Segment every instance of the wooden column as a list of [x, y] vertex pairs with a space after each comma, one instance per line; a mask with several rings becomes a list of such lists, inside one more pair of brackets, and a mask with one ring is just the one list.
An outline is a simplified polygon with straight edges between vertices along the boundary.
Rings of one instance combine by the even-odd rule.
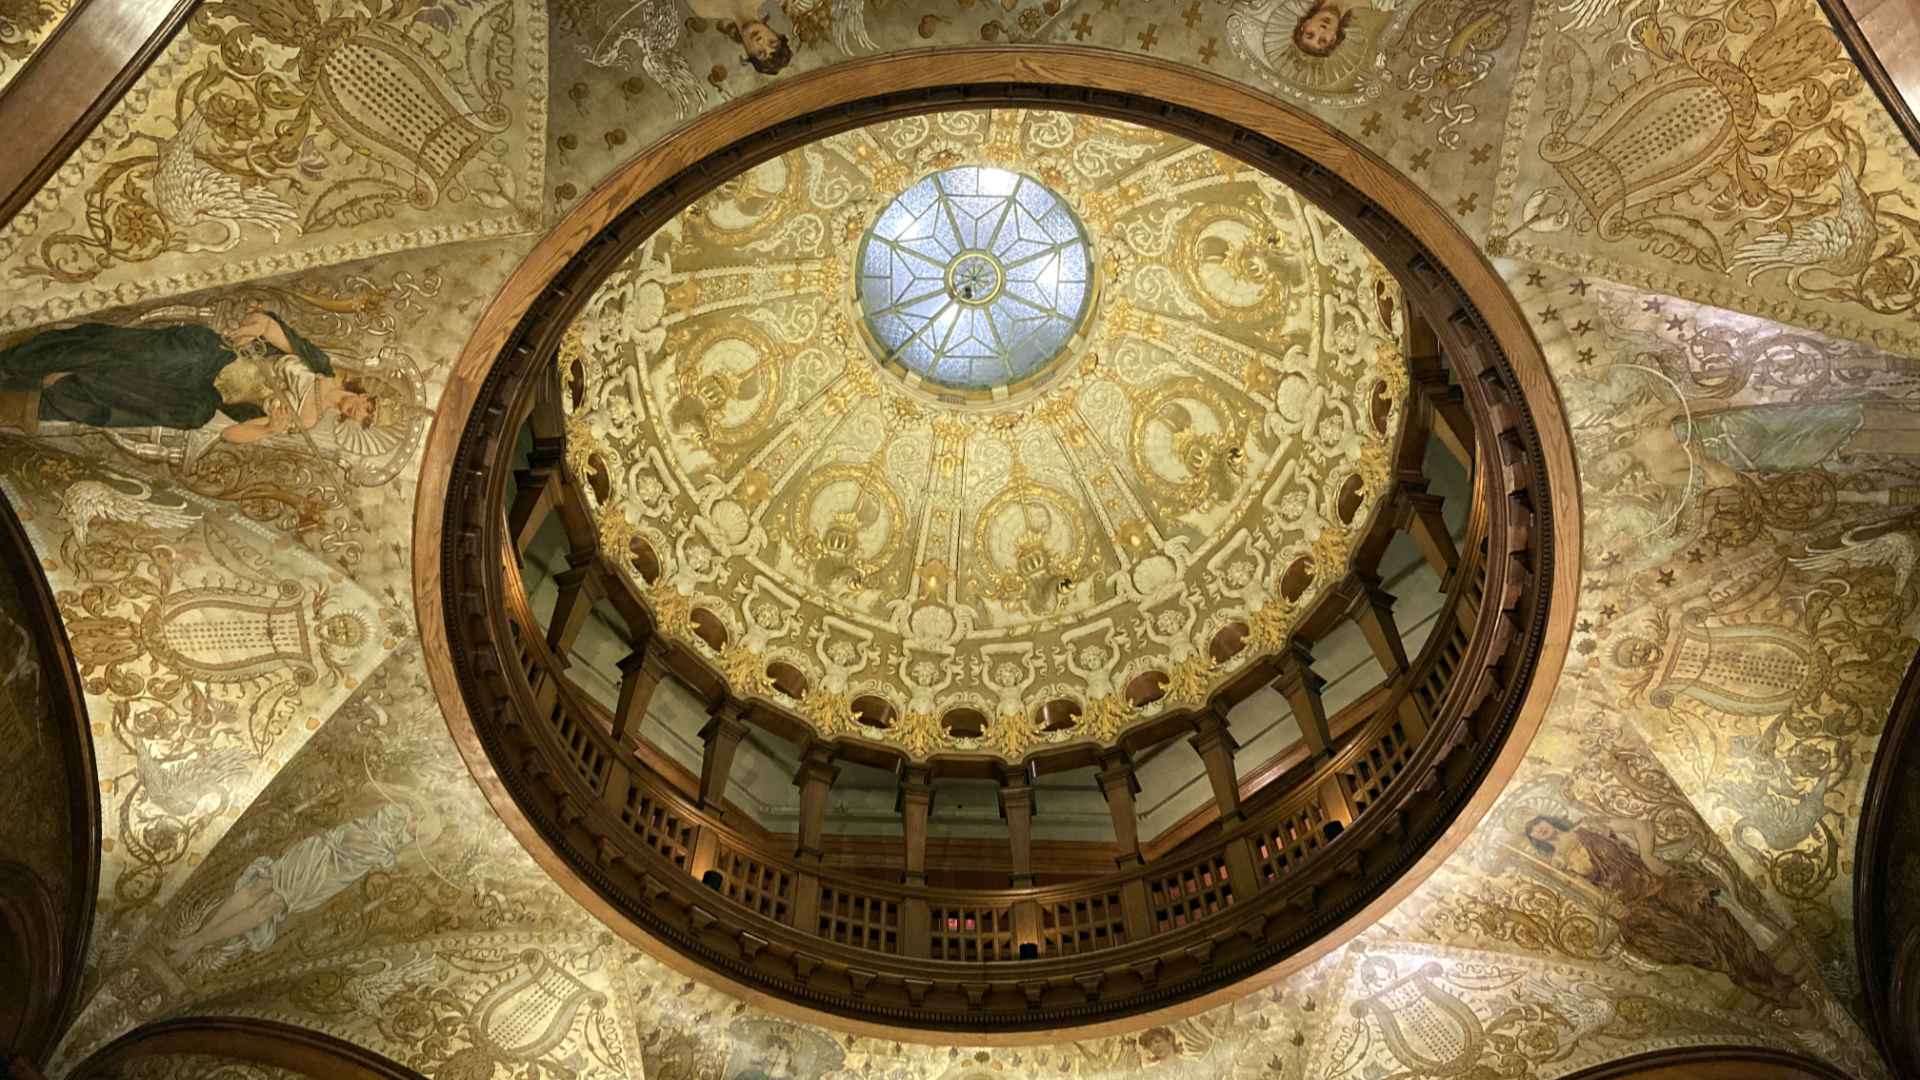
[[1278, 657], [1279, 674], [1273, 685], [1286, 697], [1311, 753], [1315, 756], [1325, 756], [1331, 754], [1331, 735], [1321, 692], [1325, 681], [1311, 669], [1313, 658], [1304, 645], [1294, 640]]
[[1424, 737], [1429, 725], [1430, 718], [1416, 694], [1410, 691], [1400, 701], [1397, 709], [1403, 731], [1410, 742], [1417, 742]]
[[528, 459], [528, 466], [515, 473], [516, 493], [508, 515], [508, 531], [516, 552], [523, 554], [560, 498], [563, 482], [564, 440], [536, 438]]
[[793, 781], [799, 789], [800, 817], [796, 855], [802, 860], [817, 865], [823, 858], [822, 841], [825, 817], [830, 803], [831, 788], [838, 774], [831, 745], [814, 741], [805, 748]]
[[1195, 733], [1189, 741], [1202, 759], [1225, 829], [1237, 825], [1242, 817], [1237, 778], [1232, 757], [1239, 747], [1230, 732], [1225, 711], [1216, 703], [1194, 718]]
[[1442, 515], [1443, 499], [1421, 490], [1414, 490], [1403, 486], [1397, 499], [1398, 524], [1410, 534], [1430, 567], [1442, 578], [1443, 586], [1451, 582], [1453, 572], [1459, 564], [1459, 555]]
[[[1015, 889], [1033, 888], [1032, 859], [1032, 817], [1034, 810], [1034, 793], [1025, 768], [1011, 768], [1001, 771], [999, 797], [1001, 813], [1007, 823], [1012, 867], [1011, 884]], [[1040, 918], [1037, 901], [1020, 899], [1012, 903], [1012, 931], [1016, 946], [1041, 946]]]
[[1250, 842], [1246, 835], [1235, 832], [1245, 825], [1233, 756], [1238, 747], [1229, 730], [1226, 712], [1217, 702], [1196, 718], [1191, 744], [1201, 756], [1221, 814], [1220, 828], [1227, 836], [1223, 844], [1223, 853], [1227, 866], [1229, 885], [1238, 900], [1249, 900], [1259, 888]]
[[1116, 861], [1122, 868], [1139, 865], [1143, 860], [1139, 842], [1135, 795], [1141, 790], [1130, 757], [1123, 750], [1110, 750], [1100, 754], [1097, 781], [1108, 806], [1113, 825], [1118, 850]]
[[924, 886], [926, 882], [926, 851], [928, 827], [933, 791], [928, 768], [923, 765], [909, 765], [902, 773], [897, 809], [902, 815], [904, 834], [904, 882], [909, 885]]
[[1031, 887], [1033, 883], [1031, 862], [1032, 842], [1031, 821], [1034, 807], [1033, 790], [1023, 769], [1009, 769], [1001, 772], [999, 796], [1000, 811], [1008, 829], [1012, 867], [1011, 883], [1014, 888]]
[[[898, 808], [903, 819], [905, 868], [902, 881], [910, 887], [919, 888], [926, 885], [926, 851], [928, 824], [933, 794], [929, 770], [924, 765], [909, 765], [902, 772]], [[908, 956], [924, 957], [930, 954], [931, 927], [929, 905], [924, 897], [908, 896], [904, 902], [902, 912], [902, 952]]]
[[804, 750], [794, 781], [799, 790], [800, 815], [796, 856], [800, 867], [795, 879], [793, 926], [807, 932], [818, 932], [820, 882], [815, 870], [823, 860], [822, 840], [825, 817], [830, 804], [831, 787], [837, 776], [831, 745], [812, 741]]
[[704, 743], [699, 793], [699, 803], [703, 810], [716, 817], [724, 817], [723, 805], [726, 786], [739, 744], [746, 734], [745, 705], [728, 697], [710, 711], [710, 719], [698, 733]]
[[[1140, 788], [1131, 758], [1123, 751], [1115, 749], [1101, 753], [1098, 783], [1109, 808], [1118, 848], [1116, 863], [1120, 869], [1135, 869], [1143, 865], [1144, 859], [1139, 845], [1136, 797]], [[1122, 883], [1121, 892], [1123, 926], [1129, 940], [1138, 941], [1150, 934], [1151, 920], [1145, 880], [1137, 875]]]
[[649, 635], [638, 648], [619, 662], [622, 679], [613, 721], [612, 736], [617, 741], [624, 741], [631, 731], [636, 739], [638, 730], [647, 713], [652, 695], [666, 674], [664, 648], [656, 636]]
[[1327, 820], [1339, 822], [1343, 828], [1351, 825], [1356, 815], [1350, 795], [1341, 781], [1340, 775], [1328, 775], [1322, 779], [1319, 794]]
[[570, 650], [591, 613], [592, 605], [606, 595], [605, 579], [596, 554], [590, 550], [577, 551], [569, 556], [569, 568], [554, 576], [558, 594], [548, 627], [547, 642], [563, 668], [570, 663]]
[[1471, 465], [1473, 461], [1474, 436], [1470, 416], [1465, 406], [1463, 390], [1453, 384], [1437, 338], [1423, 319], [1409, 318], [1408, 358], [1412, 387], [1419, 400], [1424, 402], [1429, 415], [1428, 427], [1454, 457], [1463, 464]]
[[1352, 610], [1353, 617], [1385, 673], [1390, 679], [1409, 669], [1409, 662], [1403, 639], [1391, 612], [1396, 598], [1382, 589], [1379, 579], [1371, 575], [1357, 575], [1360, 593]]

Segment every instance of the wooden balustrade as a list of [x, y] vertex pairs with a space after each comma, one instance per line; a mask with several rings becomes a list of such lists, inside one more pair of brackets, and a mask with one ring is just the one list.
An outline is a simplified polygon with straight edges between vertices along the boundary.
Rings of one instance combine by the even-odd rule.
[[[1222, 814], [1166, 856], [1065, 885], [964, 891], [878, 881], [820, 864], [817, 825], [803, 829], [798, 852], [775, 851], [717, 811], [720, 788], [708, 777], [691, 793], [651, 768], [633, 744], [630, 701], [621, 720], [573, 686], [547, 632], [531, 617], [516, 562], [529, 523], [513, 511], [508, 474], [517, 430], [535, 410], [562, 330], [591, 284], [687, 201], [726, 177], [706, 167], [656, 187], [556, 276], [503, 348], [477, 399], [451, 466], [440, 571], [451, 661], [476, 733], [505, 790], [556, 858], [626, 920], [720, 975], [802, 1005], [878, 1022], [944, 1029], [1029, 1029], [1114, 1018], [1224, 986], [1296, 952], [1367, 903], [1424, 854], [1472, 794], [1514, 721], [1545, 634], [1552, 532], [1542, 453], [1517, 380], [1470, 300], [1403, 227], [1334, 176], [1279, 145], [1236, 138], [1231, 124], [1144, 105], [1136, 115], [1230, 150], [1287, 182], [1360, 237], [1399, 275], [1409, 310], [1420, 314], [1450, 381], [1434, 387], [1455, 442], [1470, 421], [1476, 496], [1464, 542], [1455, 546], [1433, 501], [1408, 484], [1403, 519], [1427, 559], [1445, 575], [1446, 600], [1426, 645], [1389, 682], [1369, 717], [1269, 786], [1242, 797], [1224, 724], [1198, 732]], [[1131, 99], [998, 84], [953, 99], [978, 108], [983, 94], [1120, 115]], [[635, 604], [624, 552], [599, 552], [601, 575], [624, 614]], [[713, 701], [721, 684], [676, 647], [666, 664]], [[574, 550], [592, 549], [572, 510], [563, 475], [558, 503]], [[812, 760], [799, 779], [822, 804], [831, 763]], [[942, 105], [924, 96], [869, 107], [913, 113]], [[753, 703], [754, 723], [783, 723], [777, 709]], [[1311, 671], [1300, 671], [1301, 693], [1312, 693]], [[852, 123], [844, 110], [821, 124]], [[804, 122], [778, 137], [800, 139]], [[1180, 734], [1161, 724], [1156, 741]]]
[[[1125, 961], [1124, 970], [1158, 970], [1166, 964], [1155, 945], [1180, 941], [1181, 957], [1210, 953], [1218, 922], [1262, 898], [1286, 892], [1287, 883], [1366, 816], [1419, 755], [1422, 732], [1403, 721], [1409, 711], [1424, 718], [1443, 708], [1473, 650], [1489, 565], [1482, 537], [1469, 535], [1448, 602], [1420, 658], [1392, 675], [1401, 689], [1383, 698], [1373, 717], [1342, 739], [1323, 743], [1308, 777], [1279, 795], [1242, 804], [1233, 781], [1232, 740], [1217, 710], [1197, 715], [1195, 743], [1216, 774], [1214, 788], [1235, 793], [1221, 830], [1150, 864], [1123, 857], [1118, 873], [1063, 886], [1034, 889], [1016, 861], [1016, 885], [1003, 890], [929, 889], [921, 872], [896, 886], [819, 865], [805, 854], [808, 835], [818, 847], [817, 828], [803, 829], [802, 853], [776, 852], [717, 812], [726, 768], [746, 726], [742, 703], [724, 699], [704, 732], [709, 750], [697, 792], [688, 793], [654, 770], [623, 735], [634, 721], [590, 698], [565, 675], [568, 664], [532, 612], [512, 549], [503, 553], [501, 614], [519, 677], [509, 688], [541, 722], [519, 726], [532, 745], [524, 761], [564, 761], [566, 769], [541, 772], [571, 822], [602, 808], [624, 827], [598, 843], [598, 861], [637, 873], [648, 889], [687, 898], [688, 923], [711, 935], [725, 926], [744, 956], [811, 955], [867, 956], [872, 984], [922, 996], [945, 984], [941, 965], [1028, 965], [1081, 961]], [[1102, 788], [1131, 819], [1132, 772], [1121, 755], [1110, 758]], [[1002, 791], [1012, 827], [1030, 815], [1032, 790], [1019, 771], [1008, 771]], [[832, 770], [824, 743], [813, 745], [797, 781], [814, 785], [821, 808]], [[1314, 680], [1302, 649], [1294, 654], [1296, 687]], [[926, 976], [924, 988], [907, 987], [908, 973]], [[900, 960], [933, 965], [889, 969]], [[503, 520], [500, 535], [510, 544], [514, 533]]]

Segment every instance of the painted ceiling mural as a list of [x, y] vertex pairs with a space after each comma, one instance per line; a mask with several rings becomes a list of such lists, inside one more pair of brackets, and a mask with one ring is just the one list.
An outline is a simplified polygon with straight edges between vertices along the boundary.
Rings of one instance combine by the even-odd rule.
[[[728, 184], [669, 223], [596, 292], [559, 358], [563, 371], [577, 369], [567, 453], [607, 477], [608, 497], [594, 500], [608, 551], [645, 543], [653, 580], [627, 566], [664, 631], [723, 670], [735, 694], [791, 707], [820, 732], [896, 744], [918, 758], [942, 749], [988, 750], [1015, 761], [1040, 744], [1102, 740], [1170, 708], [1191, 707], [1284, 641], [1292, 622], [1341, 576], [1385, 489], [1407, 382], [1397, 285], [1356, 240], [1288, 189], [1192, 142], [1122, 122], [1004, 109], [920, 117], [855, 130], [789, 153]], [[1100, 295], [1079, 334], [1008, 391], [956, 392], [868, 357], [884, 325], [847, 306], [848, 276], [871, 222], [922, 172], [968, 161], [1078, 193]], [[947, 317], [940, 272], [948, 257], [1018, 230], [999, 204], [975, 195], [981, 226], [942, 240], [954, 212], [930, 202], [913, 226], [927, 237], [862, 278], [870, 290], [898, 278], [934, 321]], [[1022, 239], [1008, 248], [1007, 277], [1057, 274], [1055, 248]], [[1034, 304], [1019, 298], [1011, 315], [982, 307], [978, 332], [996, 337]], [[1139, 709], [1125, 695], [1138, 678], [1164, 681], [1165, 696]], [[953, 731], [941, 715], [960, 708], [992, 720], [984, 730]], [[773, 665], [797, 672], [807, 690], [793, 698], [774, 690]], [[1051, 702], [1073, 702], [1078, 719], [1043, 724], [1037, 714]], [[711, 644], [695, 631], [695, 612], [713, 616], [726, 638]], [[1248, 646], [1223, 661], [1209, 643], [1237, 631]], [[891, 727], [854, 708], [865, 698], [886, 702]], [[1312, 567], [1311, 585], [1281, 586], [1297, 563]], [[950, 344], [970, 331], [963, 321], [940, 340]]]
[[[104, 813], [101, 890], [82, 1012], [54, 1062], [56, 1076], [142, 1021], [192, 1013], [268, 1017], [352, 1039], [437, 1078], [834, 1076], [964, 1080], [1006, 1076], [1442, 1077], [1555, 1077], [1662, 1042], [1789, 1046], [1861, 1077], [1881, 1074], [1861, 1029], [1850, 920], [1853, 828], [1882, 720], [1916, 640], [1918, 380], [1916, 160], [1847, 62], [1811, 1], [1242, 0], [1130, 5], [1106, 0], [677, 0], [372, 4], [211, 2], [31, 205], [0, 233], [0, 484], [25, 521], [60, 601], [89, 696]], [[1148, 54], [1240, 81], [1323, 118], [1412, 177], [1490, 254], [1527, 312], [1576, 431], [1586, 546], [1573, 661], [1530, 756], [1471, 840], [1383, 921], [1312, 967], [1199, 1016], [1113, 1036], [1022, 1047], [899, 1043], [795, 1024], [686, 978], [616, 938], [554, 885], [487, 810], [432, 703], [413, 626], [407, 547], [420, 440], [450, 363], [497, 285], [558, 213], [681, 119], [805, 70], [888, 49], [1038, 41]], [[449, 120], [429, 136], [348, 89], [371, 66], [394, 71]]]

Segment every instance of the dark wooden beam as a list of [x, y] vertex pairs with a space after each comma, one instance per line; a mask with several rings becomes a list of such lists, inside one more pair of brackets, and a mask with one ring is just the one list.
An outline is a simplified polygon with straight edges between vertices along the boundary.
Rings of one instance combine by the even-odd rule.
[[423, 1080], [421, 1074], [379, 1054], [332, 1036], [275, 1021], [225, 1018], [175, 1018], [147, 1024], [124, 1035], [94, 1053], [69, 1074], [76, 1080], [106, 1080], [126, 1074], [125, 1065], [144, 1058], [187, 1055], [202, 1055], [279, 1069], [317, 1080]]
[[130, 89], [198, 7], [198, 0], [176, 0], [170, 3], [147, 0], [83, 0], [75, 5], [0, 95], [0, 131], [7, 132], [7, 152], [0, 156], [0, 226], [4, 226], [34, 197], [119, 99]]

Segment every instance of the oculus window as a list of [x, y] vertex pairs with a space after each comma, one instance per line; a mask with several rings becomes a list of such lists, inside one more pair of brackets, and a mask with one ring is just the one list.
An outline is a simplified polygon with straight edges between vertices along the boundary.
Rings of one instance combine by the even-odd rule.
[[1045, 185], [1025, 175], [992, 167], [964, 166], [928, 175], [887, 203], [862, 241], [858, 256], [858, 295], [866, 326], [882, 361], [936, 388], [979, 393], [1013, 386], [1040, 374], [1072, 341], [1092, 307], [1092, 258], [1085, 228], [1066, 202]]

